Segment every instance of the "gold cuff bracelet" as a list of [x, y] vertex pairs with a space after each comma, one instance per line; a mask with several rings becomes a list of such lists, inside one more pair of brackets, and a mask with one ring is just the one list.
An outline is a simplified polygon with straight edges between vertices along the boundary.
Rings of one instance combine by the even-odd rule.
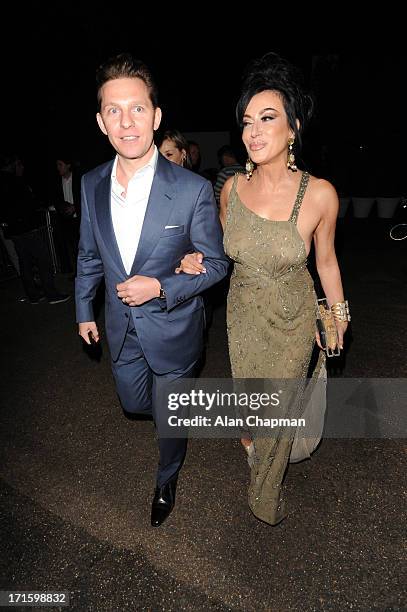
[[331, 306], [331, 310], [333, 314], [334, 319], [338, 321], [347, 322], [351, 320], [349, 309], [349, 305], [347, 300], [335, 303]]

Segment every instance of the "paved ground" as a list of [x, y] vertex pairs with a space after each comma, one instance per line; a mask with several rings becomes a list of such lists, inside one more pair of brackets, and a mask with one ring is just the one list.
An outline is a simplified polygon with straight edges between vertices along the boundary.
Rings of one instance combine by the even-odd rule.
[[[167, 523], [156, 531], [149, 527], [150, 500], [154, 485], [156, 450], [151, 423], [125, 419], [114, 394], [106, 345], [99, 356], [82, 349], [74, 324], [73, 303], [34, 306], [15, 302], [21, 290], [17, 279], [0, 284], [1, 344], [1, 525], [2, 531], [1, 590], [69, 590], [71, 595], [71, 611], [203, 610], [282, 611], [407, 610], [405, 537], [406, 440], [324, 440], [311, 461], [291, 466], [286, 480], [290, 517], [274, 529], [254, 519], [246, 505], [249, 472], [243, 454], [236, 440], [192, 440], [179, 483], [177, 506]], [[407, 244], [387, 241], [387, 222], [347, 221], [339, 227], [338, 244], [346, 291], [351, 301], [353, 320], [349, 351], [331, 375], [348, 377], [407, 377], [407, 361], [405, 357]], [[209, 337], [204, 376], [229, 376], [224, 319], [224, 305], [218, 305]], [[72, 283], [67, 277], [59, 277], [60, 288], [72, 290]]]

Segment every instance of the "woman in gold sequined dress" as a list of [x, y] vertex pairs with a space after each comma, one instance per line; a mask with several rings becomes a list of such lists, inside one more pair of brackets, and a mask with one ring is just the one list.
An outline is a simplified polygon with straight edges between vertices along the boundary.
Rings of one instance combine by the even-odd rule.
[[[238, 174], [225, 183], [221, 196], [221, 221], [224, 228], [224, 248], [234, 264], [227, 304], [227, 325], [230, 358], [233, 378], [289, 379], [297, 381], [295, 392], [291, 394], [287, 416], [307, 415], [323, 422], [324, 400], [319, 392], [319, 407], [312, 398], [305, 407], [305, 382], [315, 342], [321, 347], [315, 328], [315, 295], [313, 282], [306, 266], [311, 244], [314, 240], [317, 269], [328, 304], [344, 301], [341, 278], [334, 247], [335, 228], [338, 211], [338, 197], [331, 183], [298, 170], [295, 165], [295, 152], [301, 143], [301, 134], [312, 107], [311, 99], [305, 94], [296, 68], [273, 52], [252, 63], [245, 78], [236, 110], [238, 122], [242, 129], [242, 139], [249, 156], [246, 175]], [[251, 432], [241, 439], [250, 457], [251, 481], [249, 492], [249, 505], [256, 517], [270, 524], [278, 524], [285, 516], [285, 505], [280, 492], [288, 461], [298, 461], [310, 456], [320, 439], [297, 439], [294, 432], [286, 427], [274, 432], [272, 437], [257, 436]], [[204, 273], [203, 254], [195, 253], [185, 257], [178, 270], [189, 273]], [[339, 345], [342, 349], [347, 322], [337, 322]], [[322, 350], [314, 376], [320, 376], [324, 363]]]

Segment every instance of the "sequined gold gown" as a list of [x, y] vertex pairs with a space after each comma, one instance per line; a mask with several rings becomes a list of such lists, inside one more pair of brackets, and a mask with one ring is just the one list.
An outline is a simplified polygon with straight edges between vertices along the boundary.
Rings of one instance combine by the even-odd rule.
[[[233, 378], [292, 379], [299, 381], [295, 392], [292, 396], [289, 412], [297, 417], [303, 414], [304, 387], [315, 339], [315, 293], [312, 279], [306, 267], [307, 256], [304, 243], [297, 229], [297, 218], [309, 179], [309, 173], [303, 172], [299, 188], [289, 221], [272, 221], [259, 216], [247, 208], [241, 201], [237, 192], [238, 175], [235, 176], [228, 203], [224, 242], [225, 252], [235, 262], [228, 295], [227, 316], [228, 341]], [[294, 432], [292, 427], [273, 433], [273, 437], [254, 437], [255, 459], [251, 472], [251, 482], [249, 490], [249, 506], [256, 516], [267, 523], [276, 524], [285, 517], [285, 504], [281, 494], [282, 482], [293, 447]], [[319, 440], [302, 440], [296, 440], [295, 461], [309, 457]], [[316, 372], [320, 372], [323, 359], [321, 355]], [[325, 407], [320, 406], [321, 418]]]

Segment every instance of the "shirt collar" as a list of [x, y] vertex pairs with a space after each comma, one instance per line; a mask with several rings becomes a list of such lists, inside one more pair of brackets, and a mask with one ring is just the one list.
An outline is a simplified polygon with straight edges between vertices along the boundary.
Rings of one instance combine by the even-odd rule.
[[[154, 150], [153, 154], [148, 162], [143, 166], [137, 170], [135, 172], [130, 180], [132, 181], [135, 177], [140, 177], [138, 176], [143, 175], [147, 172], [152, 170], [154, 175], [156, 169], [158, 157], [158, 150], [155, 144], [154, 146], [153, 144]], [[116, 155], [113, 166], [111, 176], [113, 182], [118, 183], [117, 176], [116, 177], [118, 159], [118, 155]]]

